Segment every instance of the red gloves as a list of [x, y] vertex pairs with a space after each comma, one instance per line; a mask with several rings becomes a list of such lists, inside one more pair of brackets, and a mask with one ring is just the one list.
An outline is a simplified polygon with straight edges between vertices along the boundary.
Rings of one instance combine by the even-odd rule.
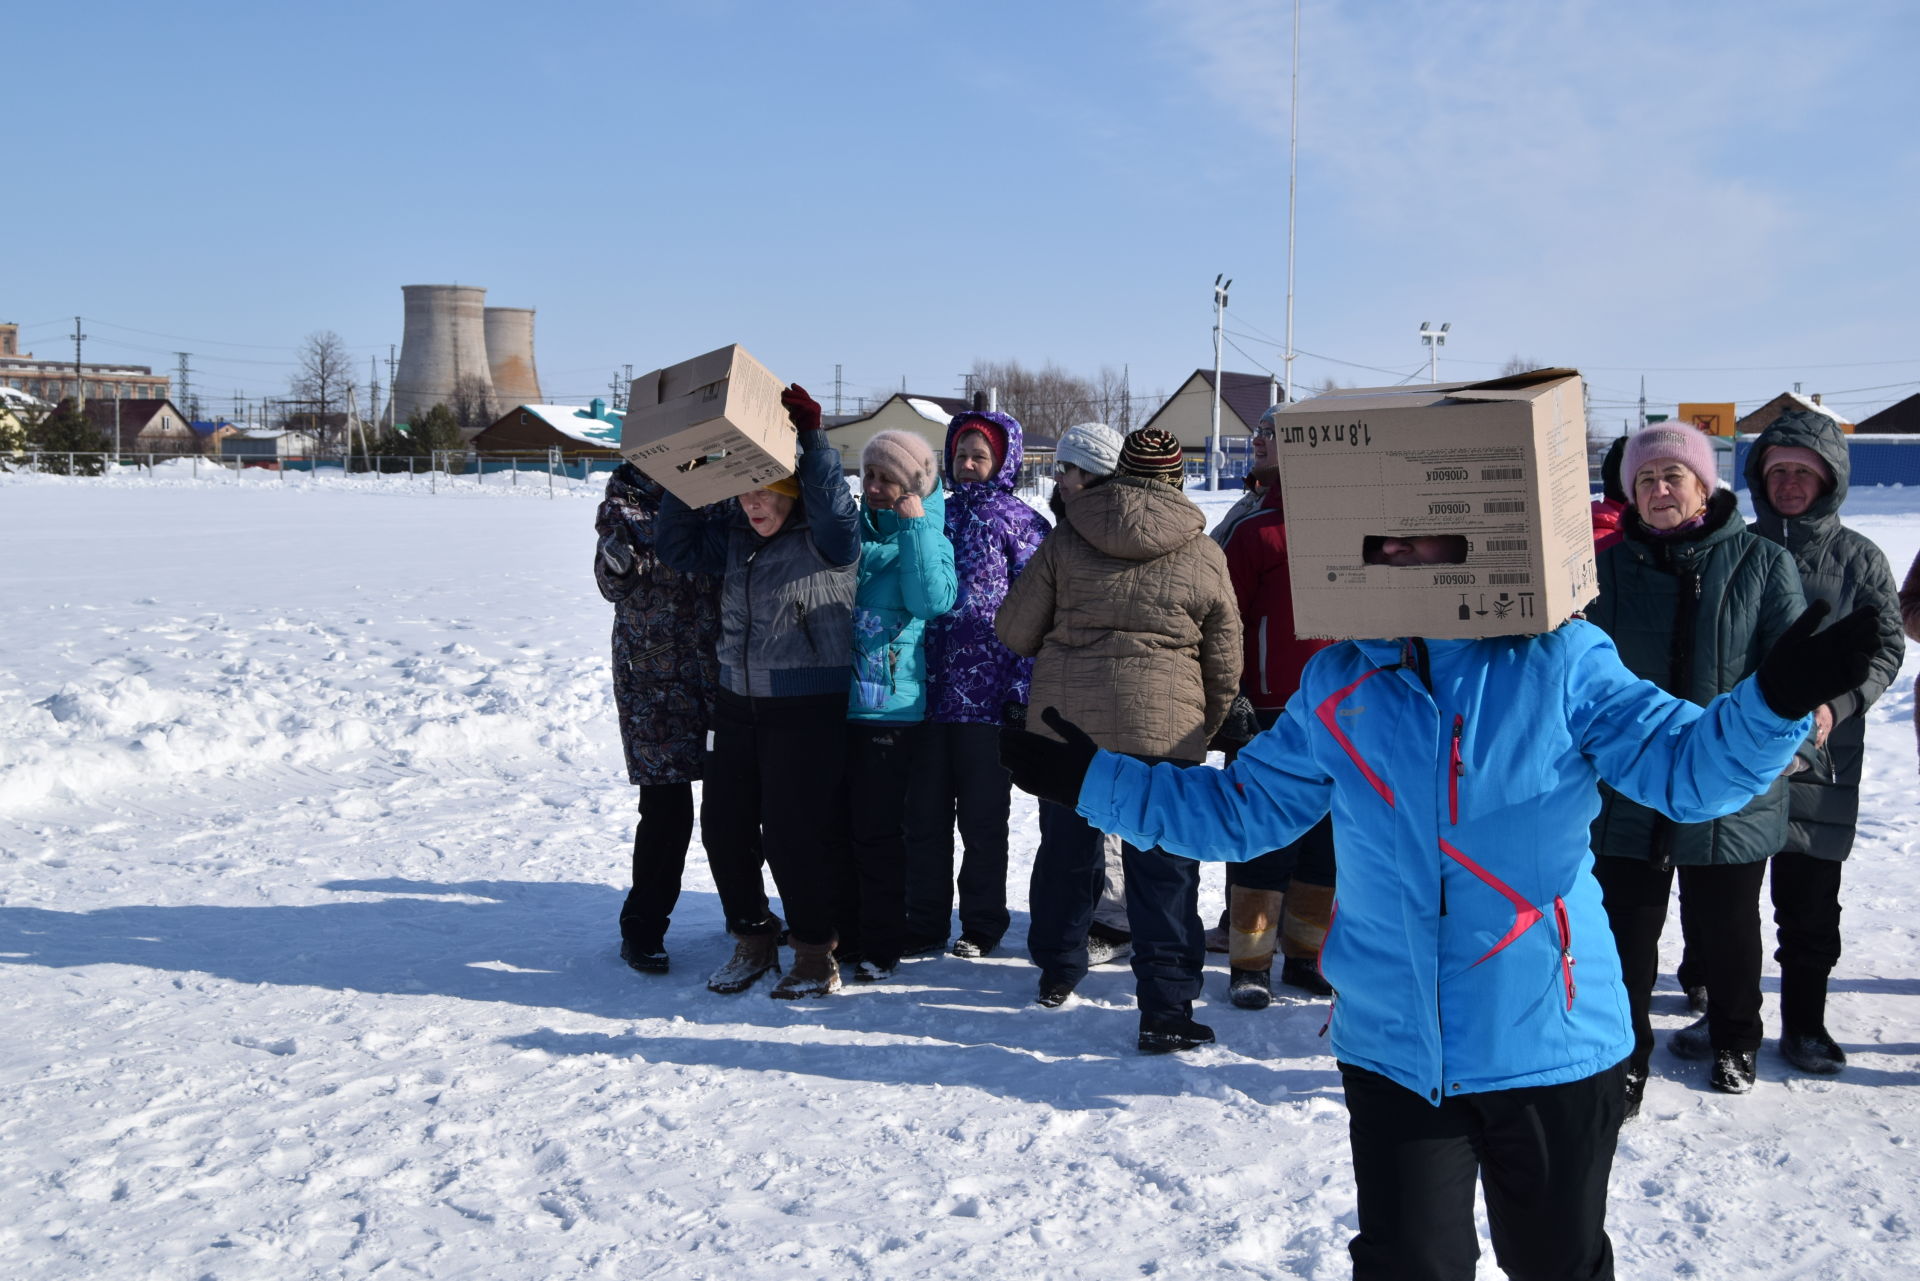
[[821, 430], [821, 407], [798, 383], [790, 386], [782, 393], [781, 401], [796, 432], [801, 433]]

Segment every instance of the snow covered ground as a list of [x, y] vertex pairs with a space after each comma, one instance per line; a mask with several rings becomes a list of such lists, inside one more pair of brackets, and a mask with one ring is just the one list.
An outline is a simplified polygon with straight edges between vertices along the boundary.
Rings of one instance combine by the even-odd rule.
[[[807, 1004], [707, 994], [700, 980], [728, 951], [711, 885], [696, 851], [672, 935], [673, 975], [640, 977], [614, 955], [634, 799], [621, 768], [605, 670], [609, 613], [589, 577], [591, 492], [521, 485], [216, 474], [0, 480], [0, 1184], [0, 1260], [33, 1278], [580, 1277], [1345, 1277], [1353, 1204], [1337, 1078], [1319, 1036], [1325, 1006], [1288, 999], [1257, 1015], [1225, 1005], [1223, 968], [1208, 973], [1216, 1049], [1160, 1059], [1135, 1054], [1130, 974], [1103, 967], [1060, 1012], [1036, 1009], [1017, 914], [1010, 956], [910, 961], [898, 981]], [[1853, 1061], [1834, 1081], [1791, 1076], [1769, 1042], [1751, 1097], [1711, 1094], [1700, 1068], [1657, 1051], [1646, 1111], [1619, 1146], [1611, 1222], [1622, 1276], [1885, 1278], [1920, 1272], [1920, 921], [1912, 662], [1871, 716], [1869, 774], [1830, 1024]], [[1903, 573], [1920, 545], [1920, 492], [1857, 491], [1851, 516]], [[1020, 908], [1037, 827], [1031, 802], [1016, 801], [1012, 897]], [[1669, 976], [1656, 1008], [1664, 1028], [1686, 1021]]]

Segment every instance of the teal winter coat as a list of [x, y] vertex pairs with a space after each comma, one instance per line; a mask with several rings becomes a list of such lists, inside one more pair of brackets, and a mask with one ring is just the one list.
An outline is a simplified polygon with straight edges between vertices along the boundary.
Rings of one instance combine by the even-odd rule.
[[924, 515], [909, 519], [861, 504], [862, 555], [853, 621], [853, 683], [849, 700], [849, 719], [862, 722], [917, 723], [926, 717], [926, 666], [924, 638], [926, 623], [952, 609], [958, 594], [953, 545], [944, 532], [944, 496], [938, 488], [923, 498]]
[[[1656, 539], [1629, 509], [1622, 522], [1623, 538], [1597, 555], [1599, 596], [1584, 616], [1612, 638], [1627, 669], [1674, 695], [1703, 706], [1753, 673], [1774, 643], [1805, 608], [1797, 571], [1785, 550], [1752, 534], [1739, 516], [1735, 496], [1723, 488], [1709, 497], [1705, 528]], [[1608, 787], [1590, 838], [1595, 854], [1673, 865], [1741, 864], [1763, 860], [1782, 849], [1787, 829], [1787, 782], [1781, 777], [1735, 814], [1706, 823], [1677, 823]]]
[[1750, 681], [1703, 709], [1633, 677], [1599, 629], [1575, 619], [1544, 635], [1475, 640], [1341, 642], [1312, 656], [1280, 721], [1245, 747], [1227, 769], [1155, 765], [1097, 752], [1078, 795], [1078, 812], [1094, 826], [1133, 843], [1207, 861], [1240, 861], [1286, 845], [1331, 811], [1339, 847], [1339, 892], [1321, 956], [1322, 973], [1337, 991], [1329, 1029], [1336, 1058], [1384, 1075], [1428, 1100], [1580, 1080], [1626, 1059], [1635, 1043], [1619, 961], [1586, 841], [1602, 781], [1685, 822], [1736, 810], [1784, 768], [1812, 720], [1779, 718]]

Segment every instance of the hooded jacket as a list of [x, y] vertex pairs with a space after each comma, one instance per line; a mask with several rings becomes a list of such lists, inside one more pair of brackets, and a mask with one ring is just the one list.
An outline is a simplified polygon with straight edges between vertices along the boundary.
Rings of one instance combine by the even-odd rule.
[[[1672, 694], [1703, 706], [1754, 672], [1775, 641], [1804, 610], [1798, 577], [1786, 552], [1747, 531], [1731, 491], [1719, 488], [1709, 497], [1705, 527], [1668, 538], [1655, 538], [1629, 508], [1620, 542], [1597, 554], [1598, 597], [1584, 615], [1612, 638], [1627, 669]], [[1603, 787], [1604, 804], [1591, 834], [1596, 854], [1680, 865], [1747, 863], [1765, 859], [1780, 849], [1786, 834], [1786, 782], [1782, 777], [1736, 814], [1708, 823], [1677, 826], [1648, 807]]]
[[944, 500], [938, 488], [923, 498], [924, 515], [906, 519], [891, 511], [861, 506], [861, 561], [852, 624], [854, 672], [848, 714], [851, 720], [893, 723], [918, 723], [926, 713], [926, 675], [923, 638], [926, 623], [952, 608], [956, 594], [953, 548], [944, 533]]
[[1321, 956], [1322, 972], [1337, 991], [1329, 1028], [1336, 1058], [1387, 1076], [1436, 1105], [1445, 1097], [1579, 1080], [1625, 1059], [1634, 1042], [1618, 957], [1584, 838], [1599, 803], [1597, 781], [1687, 823], [1735, 811], [1783, 769], [1812, 720], [1783, 721], [1749, 680], [1703, 709], [1633, 677], [1599, 629], [1575, 619], [1544, 635], [1477, 640], [1344, 641], [1314, 656], [1284, 714], [1225, 770], [1148, 765], [1108, 753], [1095, 754], [1076, 806], [1089, 822], [1134, 844], [1210, 861], [1241, 861], [1287, 845], [1331, 810], [1339, 840], [1339, 894]]
[[1006, 703], [1027, 704], [1031, 662], [1010, 652], [994, 633], [994, 618], [1009, 589], [1048, 532], [1048, 522], [1014, 494], [1023, 459], [1022, 427], [1010, 414], [969, 412], [957, 415], [949, 425], [944, 451], [946, 474], [952, 476], [954, 443], [962, 432], [983, 427], [1004, 442], [1004, 456], [996, 473], [986, 481], [955, 485], [946, 498], [945, 531], [954, 548], [958, 592], [953, 609], [927, 625], [925, 645], [930, 687], [929, 719], [936, 722], [1001, 724]]
[[847, 693], [851, 679], [852, 613], [860, 551], [858, 512], [841, 470], [840, 457], [823, 432], [802, 432], [796, 473], [802, 493], [785, 522], [770, 538], [762, 538], [752, 528], [737, 502], [716, 504], [695, 513], [669, 492], [662, 499], [659, 523], [659, 555], [668, 565], [686, 572], [723, 574], [719, 655], [721, 687], [732, 694], [755, 698]]
[[[1905, 654], [1896, 586], [1886, 558], [1874, 542], [1840, 523], [1840, 510], [1848, 495], [1850, 458], [1845, 437], [1834, 420], [1805, 410], [1782, 415], [1760, 435], [1746, 457], [1745, 474], [1756, 518], [1750, 529], [1761, 537], [1786, 548], [1794, 560], [1807, 603], [1823, 599], [1832, 607], [1831, 619], [1840, 619], [1861, 606], [1872, 606], [1879, 616], [1879, 641], [1865, 683], [1830, 703], [1835, 722], [1824, 747], [1809, 747], [1810, 767], [1791, 776], [1789, 788], [1789, 825], [1783, 849], [1841, 861], [1849, 855], [1854, 838], [1864, 757], [1865, 713], [1897, 675]], [[1814, 450], [1831, 471], [1834, 483], [1798, 517], [1784, 517], [1769, 503], [1764, 476], [1767, 451], [1782, 446]]]
[[1267, 491], [1258, 509], [1234, 527], [1226, 544], [1226, 562], [1236, 596], [1244, 634], [1242, 688], [1256, 709], [1269, 710], [1281, 708], [1296, 689], [1305, 663], [1331, 641], [1299, 638], [1295, 633], [1284, 509], [1281, 490], [1276, 484]]
[[629, 779], [636, 786], [698, 779], [717, 681], [718, 579], [708, 574], [683, 574], [665, 565], [655, 553], [656, 520], [665, 490], [628, 462], [611, 472], [594, 524], [598, 534], [620, 533], [634, 552], [634, 564], [626, 574], [615, 574], [596, 551], [594, 565], [596, 585], [604, 598], [615, 605], [612, 644], [614, 691]]
[[[1000, 639], [1015, 653], [1033, 657], [1032, 706], [1054, 706], [1110, 751], [1196, 762], [1206, 759], [1206, 743], [1224, 720], [1239, 684], [1240, 625], [1223, 555], [1207, 536], [1203, 514], [1184, 494], [1159, 481], [1117, 476], [1089, 485], [1065, 501], [1066, 520], [1049, 534], [999, 609], [996, 626]], [[1030, 717], [1039, 732], [1053, 732]]]

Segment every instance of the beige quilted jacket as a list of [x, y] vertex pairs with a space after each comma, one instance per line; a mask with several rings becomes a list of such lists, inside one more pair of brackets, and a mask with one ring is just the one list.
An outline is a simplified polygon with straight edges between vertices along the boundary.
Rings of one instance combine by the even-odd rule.
[[1205, 533], [1204, 515], [1182, 493], [1160, 482], [1117, 476], [1068, 498], [1063, 521], [1052, 531], [1011, 588], [995, 619], [998, 636], [1015, 653], [1035, 656], [1028, 727], [1050, 735], [1039, 715], [1050, 704], [1082, 728], [1103, 748], [1127, 754], [1204, 761], [1207, 741], [1223, 721], [1239, 685], [1242, 630], [1223, 552]]

